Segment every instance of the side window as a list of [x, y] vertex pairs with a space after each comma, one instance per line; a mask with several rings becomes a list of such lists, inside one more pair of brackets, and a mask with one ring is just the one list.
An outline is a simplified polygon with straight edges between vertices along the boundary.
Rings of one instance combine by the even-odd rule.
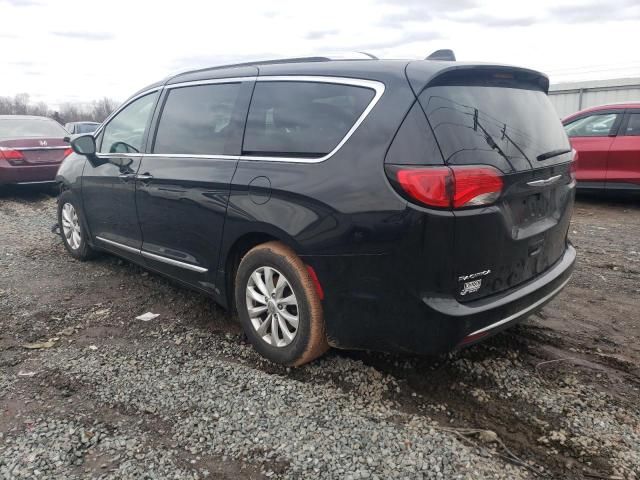
[[372, 100], [375, 94], [373, 89], [355, 86], [314, 82], [290, 81], [257, 81], [249, 111], [242, 154], [269, 156], [288, 156], [312, 158], [322, 157], [332, 151], [345, 136]]
[[568, 137], [589, 137], [608, 136], [614, 126], [619, 114], [617, 113], [609, 113], [605, 114], [596, 114], [578, 119], [564, 126]]
[[176, 88], [170, 90], [161, 115], [154, 144], [153, 152], [161, 154], [202, 154], [209, 155], [224, 154], [229, 152], [227, 147], [232, 140], [237, 139], [236, 150], [242, 134], [242, 126], [233, 121], [234, 113], [241, 88], [241, 83], [230, 83], [228, 84], [215, 84]]
[[623, 134], [627, 136], [640, 136], [640, 113], [631, 113], [629, 115], [627, 124]]
[[150, 120], [155, 102], [158, 95], [156, 92], [144, 96], [131, 103], [117, 114], [105, 127], [102, 132], [102, 142], [100, 148], [100, 153], [137, 153], [142, 151], [144, 134]]

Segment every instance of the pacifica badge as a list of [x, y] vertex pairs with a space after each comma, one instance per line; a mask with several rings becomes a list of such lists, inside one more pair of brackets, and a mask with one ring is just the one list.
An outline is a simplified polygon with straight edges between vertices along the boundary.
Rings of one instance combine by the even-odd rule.
[[458, 276], [458, 280], [463, 283], [460, 295], [463, 296], [468, 294], [477, 292], [481, 288], [482, 284], [482, 278], [491, 273], [491, 269], [479, 272], [465, 275]]

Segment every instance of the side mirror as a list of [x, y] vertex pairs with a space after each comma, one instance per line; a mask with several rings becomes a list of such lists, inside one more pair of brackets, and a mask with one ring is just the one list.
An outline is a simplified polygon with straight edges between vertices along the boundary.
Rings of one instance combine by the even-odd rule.
[[72, 149], [75, 153], [89, 157], [94, 157], [96, 153], [96, 149], [95, 138], [90, 134], [83, 134], [72, 137], [70, 144]]

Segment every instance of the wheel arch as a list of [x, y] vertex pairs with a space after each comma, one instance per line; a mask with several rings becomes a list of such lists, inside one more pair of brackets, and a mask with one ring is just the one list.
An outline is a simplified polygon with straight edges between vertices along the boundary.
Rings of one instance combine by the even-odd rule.
[[74, 153], [72, 153], [62, 162], [55, 176], [55, 181], [59, 184], [61, 191], [68, 190], [80, 190], [82, 178], [86, 161], [87, 161], [85, 157]]
[[247, 252], [256, 246], [271, 241], [278, 241], [291, 248], [295, 251], [295, 242], [282, 232], [278, 232], [262, 230], [246, 232], [236, 237], [226, 250], [226, 254], [221, 259], [221, 269], [222, 279], [225, 291], [224, 298], [230, 311], [235, 311], [234, 290], [234, 285], [236, 273], [241, 260]]

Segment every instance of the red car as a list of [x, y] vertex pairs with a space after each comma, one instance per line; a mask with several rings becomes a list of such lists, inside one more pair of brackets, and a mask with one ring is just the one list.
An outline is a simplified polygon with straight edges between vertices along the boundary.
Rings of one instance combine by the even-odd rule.
[[64, 158], [72, 152], [69, 146], [63, 139], [70, 134], [60, 124], [50, 118], [34, 116], [10, 115], [0, 115], [0, 185], [7, 184], [26, 184], [54, 182], [57, 169]]
[[577, 187], [584, 189], [595, 189], [599, 190], [640, 192], [640, 101], [631, 103], [604, 105], [583, 110], [564, 119], [563, 123], [572, 146], [578, 153], [576, 164]]

